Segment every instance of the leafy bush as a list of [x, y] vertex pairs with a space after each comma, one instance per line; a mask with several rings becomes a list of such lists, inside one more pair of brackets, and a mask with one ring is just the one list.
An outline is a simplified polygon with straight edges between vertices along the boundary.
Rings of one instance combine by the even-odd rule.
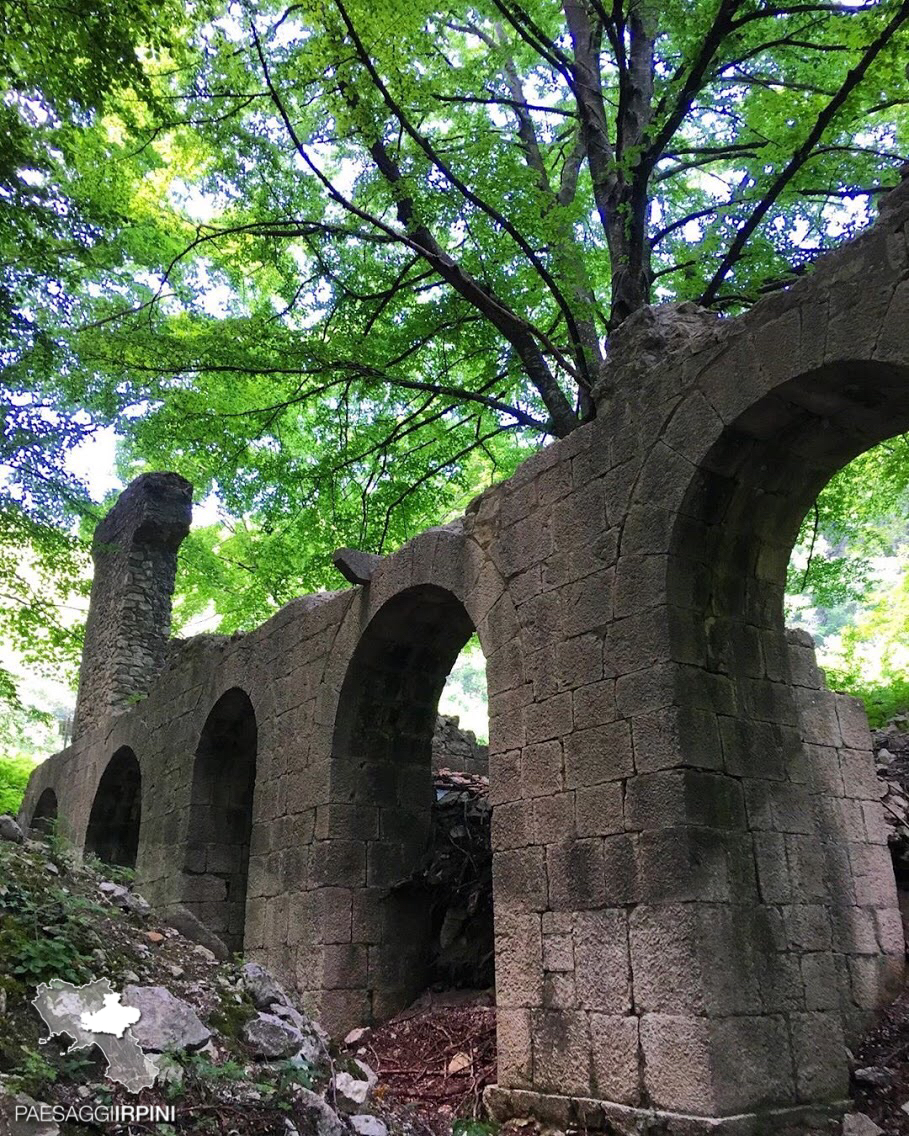
[[22, 987], [32, 987], [56, 977], [79, 984], [92, 978], [91, 951], [102, 945], [97, 932], [98, 916], [106, 910], [94, 902], [74, 894], [41, 877], [22, 879], [22, 868], [16, 871], [15, 846], [0, 846], [0, 930], [0, 956], [3, 960], [5, 973]]
[[0, 813], [9, 813], [14, 815], [18, 813], [30, 775], [35, 767], [35, 763], [26, 757], [0, 757]]

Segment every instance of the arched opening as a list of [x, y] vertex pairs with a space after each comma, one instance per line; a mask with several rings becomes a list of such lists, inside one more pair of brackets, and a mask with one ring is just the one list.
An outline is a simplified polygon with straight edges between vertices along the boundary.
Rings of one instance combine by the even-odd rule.
[[47, 787], [41, 794], [32, 815], [31, 824], [31, 829], [35, 832], [42, 835], [48, 834], [53, 828], [58, 816], [58, 804], [57, 797], [53, 789]]
[[256, 771], [257, 729], [255, 713], [247, 693], [234, 687], [219, 698], [205, 722], [195, 759], [184, 869], [183, 902], [232, 951], [243, 950], [247, 883]]
[[85, 853], [94, 855], [106, 863], [132, 869], [136, 866], [139, 844], [141, 816], [141, 775], [138, 761], [131, 748], [123, 746], [113, 755], [100, 780], [91, 811], [85, 843]]
[[[852, 1046], [873, 1013], [893, 996], [901, 981], [904, 956], [893, 877], [882, 829], [880, 804], [865, 714], [856, 700], [825, 688], [809, 637], [784, 628], [784, 599], [789, 559], [803, 519], [830, 478], [859, 454], [909, 426], [909, 372], [896, 366], [855, 362], [828, 366], [779, 386], [730, 423], [699, 462], [674, 522], [667, 578], [672, 649], [676, 667], [677, 736], [685, 785], [729, 806], [702, 862], [706, 881], [723, 863], [736, 864], [738, 891], [729, 887], [729, 900], [750, 932], [717, 943], [712, 954], [738, 970], [740, 985], [768, 990], [787, 981], [796, 959], [803, 973], [782, 1013], [808, 1008], [824, 1013], [825, 1052], [793, 1030], [791, 1058], [798, 1068], [814, 1060], [824, 1071], [816, 1093], [841, 1094], [845, 1074], [841, 1059], [844, 1039]], [[814, 936], [774, 936], [778, 904], [794, 919], [816, 916], [820, 932]]]
[[461, 602], [451, 592], [434, 585], [421, 585], [397, 594], [380, 609], [362, 635], [347, 672], [340, 694], [332, 753], [332, 821], [337, 836], [360, 855], [365, 866], [363, 886], [354, 893], [353, 926], [364, 928], [353, 948], [364, 956], [363, 980], [374, 1020], [382, 1020], [404, 1007], [425, 988], [436, 956], [444, 913], [434, 909], [430, 882], [425, 870], [431, 845], [433, 809], [433, 742], [440, 696], [457, 658], [475, 629]]

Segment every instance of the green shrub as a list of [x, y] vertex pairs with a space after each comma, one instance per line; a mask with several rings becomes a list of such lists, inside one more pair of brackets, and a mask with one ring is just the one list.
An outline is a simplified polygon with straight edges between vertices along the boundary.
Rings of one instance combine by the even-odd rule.
[[35, 766], [34, 762], [26, 757], [0, 757], [0, 814], [7, 813], [15, 816], [19, 811], [29, 778]]

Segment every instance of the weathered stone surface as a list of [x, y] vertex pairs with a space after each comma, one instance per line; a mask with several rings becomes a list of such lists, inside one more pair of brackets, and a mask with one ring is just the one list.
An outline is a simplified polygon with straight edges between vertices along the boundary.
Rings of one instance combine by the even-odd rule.
[[388, 1127], [381, 1118], [368, 1114], [357, 1114], [349, 1117], [349, 1123], [358, 1136], [388, 1136]]
[[241, 967], [241, 979], [243, 987], [258, 1010], [268, 1010], [274, 1003], [282, 1004], [287, 1003], [288, 999], [282, 988], [270, 973], [258, 963], [248, 962]]
[[130, 1027], [131, 1034], [143, 1049], [155, 1052], [178, 1050], [194, 1050], [202, 1047], [211, 1039], [211, 1032], [201, 1021], [192, 1007], [163, 987], [128, 985], [123, 992], [122, 1001], [124, 1005], [137, 1008], [141, 1014], [139, 1021]]
[[7, 1093], [0, 1082], [0, 1131], [5, 1136], [59, 1136], [60, 1127], [52, 1121], [31, 1120], [27, 1112], [23, 1119], [17, 1119], [16, 1112], [18, 1108], [24, 1108], [38, 1116], [39, 1103], [26, 1093]]
[[229, 952], [224, 942], [191, 911], [182, 905], [178, 905], [165, 913], [165, 919], [168, 925], [178, 931], [185, 937], [210, 951], [215, 958], [225, 960], [229, 958]]
[[859, 1113], [850, 1113], [844, 1116], [842, 1130], [843, 1136], [883, 1136], [883, 1130], [867, 1115]]
[[24, 835], [22, 829], [13, 817], [7, 814], [0, 815], [0, 840], [21, 844], [24, 840]]
[[310, 1090], [301, 1087], [297, 1092], [297, 1100], [307, 1119], [312, 1126], [313, 1136], [347, 1136], [347, 1129], [344, 1123], [338, 1115], [321, 1096]]
[[358, 1071], [356, 1075], [343, 1071], [335, 1075], [333, 1084], [339, 1107], [345, 1111], [355, 1111], [363, 1106], [370, 1098], [377, 1081], [376, 1075], [372, 1069], [362, 1061], [354, 1060], [353, 1063]]
[[334, 552], [332, 558], [334, 565], [347, 581], [354, 584], [368, 584], [381, 561], [382, 557], [378, 555], [366, 553], [359, 550], [348, 548], [341, 548]]
[[242, 1039], [256, 1057], [268, 1059], [276, 1059], [290, 1057], [298, 1053], [304, 1041], [304, 1035], [295, 1025], [273, 1014], [261, 1013], [245, 1023], [242, 1030]]

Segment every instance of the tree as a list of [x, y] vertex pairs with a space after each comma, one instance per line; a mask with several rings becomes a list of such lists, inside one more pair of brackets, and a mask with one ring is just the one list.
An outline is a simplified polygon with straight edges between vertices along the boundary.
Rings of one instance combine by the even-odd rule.
[[[0, 10], [0, 412], [0, 632], [29, 663], [75, 661], [82, 638], [78, 624], [61, 610], [85, 589], [87, 557], [73, 518], [93, 519], [96, 513], [87, 491], [66, 465], [67, 454], [91, 437], [111, 410], [96, 399], [89, 411], [73, 398], [69, 383], [70, 361], [62, 331], [73, 318], [85, 281], [101, 271], [112, 272], [130, 258], [129, 245], [121, 240], [127, 184], [103, 164], [106, 140], [99, 121], [109, 100], [127, 98], [138, 107], [151, 93], [143, 60], [177, 39], [179, 6], [169, 0], [79, 0], [63, 5], [52, 0], [9, 0]], [[0, 666], [0, 701], [10, 715], [28, 713], [14, 698], [15, 683]], [[129, 180], [130, 208], [135, 200]]]
[[609, 410], [608, 394], [594, 401], [615, 327], [650, 300], [694, 299], [719, 312], [738, 311], [808, 268], [817, 249], [868, 221], [875, 196], [893, 183], [907, 147], [907, 0], [843, 4], [830, 0], [719, 0], [658, 4], [643, 0], [451, 0], [446, 4], [308, 0], [288, 6], [226, 4], [196, 21], [178, 65], [163, 57], [143, 69], [154, 96], [143, 119], [125, 102], [107, 107], [107, 145], [122, 179], [121, 262], [100, 268], [76, 297], [69, 322], [51, 319], [49, 334], [67, 360], [67, 400], [117, 423], [125, 439], [122, 468], [173, 466], [222, 499], [233, 531], [199, 533], [186, 549], [185, 614], [216, 602], [230, 626], [249, 622], [302, 589], [329, 583], [331, 546], [351, 542], [377, 552], [457, 509], [489, 478], [506, 475], [530, 448]]

